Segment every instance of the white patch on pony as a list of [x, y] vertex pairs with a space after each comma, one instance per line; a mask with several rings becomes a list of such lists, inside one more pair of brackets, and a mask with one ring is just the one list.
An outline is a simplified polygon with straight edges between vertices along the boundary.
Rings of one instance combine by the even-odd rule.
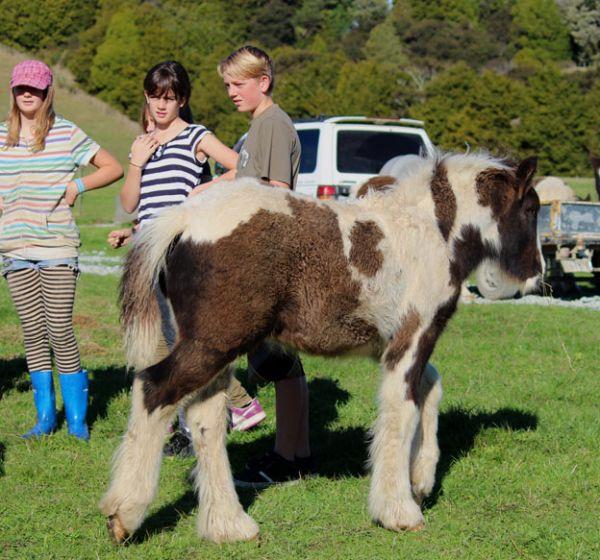
[[110, 486], [99, 505], [102, 512], [107, 516], [117, 516], [120, 523], [130, 535], [142, 524], [148, 506], [154, 498], [157, 489], [162, 456], [162, 450], [168, 426], [176, 410], [175, 404], [165, 408], [159, 407], [149, 415], [143, 401], [143, 382], [136, 376], [132, 390], [132, 404], [128, 428], [113, 459], [113, 472]]
[[476, 279], [477, 287], [482, 295], [487, 299], [494, 300], [510, 298], [515, 296], [518, 292], [523, 290], [525, 283], [513, 278], [504, 272], [500, 266], [494, 261], [486, 259], [480, 264], [476, 272]]
[[210, 384], [214, 387], [214, 394], [208, 396], [204, 391], [188, 406], [186, 416], [188, 425], [191, 431], [197, 463], [194, 473], [199, 502], [199, 508], [197, 520], [197, 529], [200, 536], [208, 540], [218, 543], [253, 539], [259, 534], [258, 524], [242, 509], [234, 486], [225, 443], [227, 432], [227, 389], [234, 369], [230, 366]]
[[292, 192], [286, 189], [264, 185], [252, 178], [244, 178], [235, 181], [218, 183], [197, 196], [190, 198], [180, 206], [182, 217], [188, 225], [183, 234], [181, 239], [191, 239], [199, 243], [206, 242], [214, 242], [229, 235], [241, 224], [248, 221], [260, 210], [275, 212], [291, 216], [292, 212], [286, 199], [290, 195], [295, 196]]
[[[483, 152], [465, 155], [457, 154], [442, 157], [447, 170], [447, 176], [456, 197], [457, 209], [455, 224], [450, 233], [450, 237], [461, 233], [455, 229], [470, 223], [480, 229], [483, 240], [489, 242], [496, 247], [500, 247], [500, 238], [497, 223], [491, 220], [491, 209], [480, 205], [478, 201], [476, 177], [482, 172], [491, 168], [506, 170], [510, 169], [505, 163]], [[492, 223], [486, 227], [483, 225]]]

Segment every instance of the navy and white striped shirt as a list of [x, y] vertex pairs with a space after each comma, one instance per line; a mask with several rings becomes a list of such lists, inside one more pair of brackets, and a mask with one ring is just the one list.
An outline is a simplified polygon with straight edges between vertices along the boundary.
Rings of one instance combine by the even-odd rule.
[[166, 207], [184, 202], [192, 189], [203, 181], [210, 180], [210, 171], [207, 159], [202, 162], [196, 158], [196, 149], [199, 142], [209, 131], [202, 125], [191, 124], [174, 138], [159, 147], [143, 168], [141, 177], [140, 200], [138, 212], [138, 219], [141, 224], [146, 220], [152, 217]]

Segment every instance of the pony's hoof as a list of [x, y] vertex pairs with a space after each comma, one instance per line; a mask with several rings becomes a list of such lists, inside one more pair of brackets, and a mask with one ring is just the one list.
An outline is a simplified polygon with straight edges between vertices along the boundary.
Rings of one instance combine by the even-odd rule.
[[401, 503], [389, 503], [377, 512], [373, 512], [373, 519], [384, 528], [398, 532], [405, 531], [417, 531], [423, 529], [425, 525], [425, 521], [419, 506], [413, 501]]
[[107, 527], [111, 538], [115, 544], [122, 544], [130, 537], [129, 532], [125, 528], [117, 514], [115, 514], [108, 517], [107, 523]]
[[247, 514], [243, 510], [233, 519], [228, 520], [212, 513], [211, 515], [200, 515], [198, 525], [198, 532], [201, 538], [217, 543], [244, 541], [248, 541], [256, 539], [259, 534], [259, 528], [256, 522]]
[[422, 481], [412, 486], [412, 493], [415, 501], [420, 508], [423, 502], [431, 493], [433, 489], [434, 481], [432, 480], [430, 481]]

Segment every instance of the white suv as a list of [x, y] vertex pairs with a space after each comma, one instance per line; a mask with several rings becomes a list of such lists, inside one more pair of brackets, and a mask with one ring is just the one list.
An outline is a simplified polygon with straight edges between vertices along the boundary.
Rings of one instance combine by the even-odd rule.
[[[389, 119], [369, 118], [362, 116], [337, 116], [293, 121], [301, 143], [301, 158], [299, 174], [295, 191], [318, 198], [337, 198], [341, 196], [349, 196], [353, 187], [378, 174], [385, 163], [395, 157], [405, 155], [428, 155], [433, 153], [433, 144], [424, 129], [422, 121], [410, 119]], [[234, 149], [239, 152], [246, 135], [235, 144]]]
[[294, 122], [302, 146], [300, 169], [296, 187], [297, 192], [315, 197], [324, 198], [348, 196], [354, 186], [378, 174], [385, 163], [396, 156], [405, 155], [430, 155], [433, 151], [433, 145], [423, 127], [424, 122], [410, 119], [381, 119], [358, 116], [337, 116], [325, 118], [299, 121]]

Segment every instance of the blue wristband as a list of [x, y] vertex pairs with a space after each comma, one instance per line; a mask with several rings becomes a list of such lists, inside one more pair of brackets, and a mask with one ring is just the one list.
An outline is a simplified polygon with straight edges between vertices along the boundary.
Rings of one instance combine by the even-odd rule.
[[82, 179], [80, 178], [78, 178], [74, 180], [74, 181], [77, 187], [78, 192], [79, 194], [83, 193], [86, 189]]

